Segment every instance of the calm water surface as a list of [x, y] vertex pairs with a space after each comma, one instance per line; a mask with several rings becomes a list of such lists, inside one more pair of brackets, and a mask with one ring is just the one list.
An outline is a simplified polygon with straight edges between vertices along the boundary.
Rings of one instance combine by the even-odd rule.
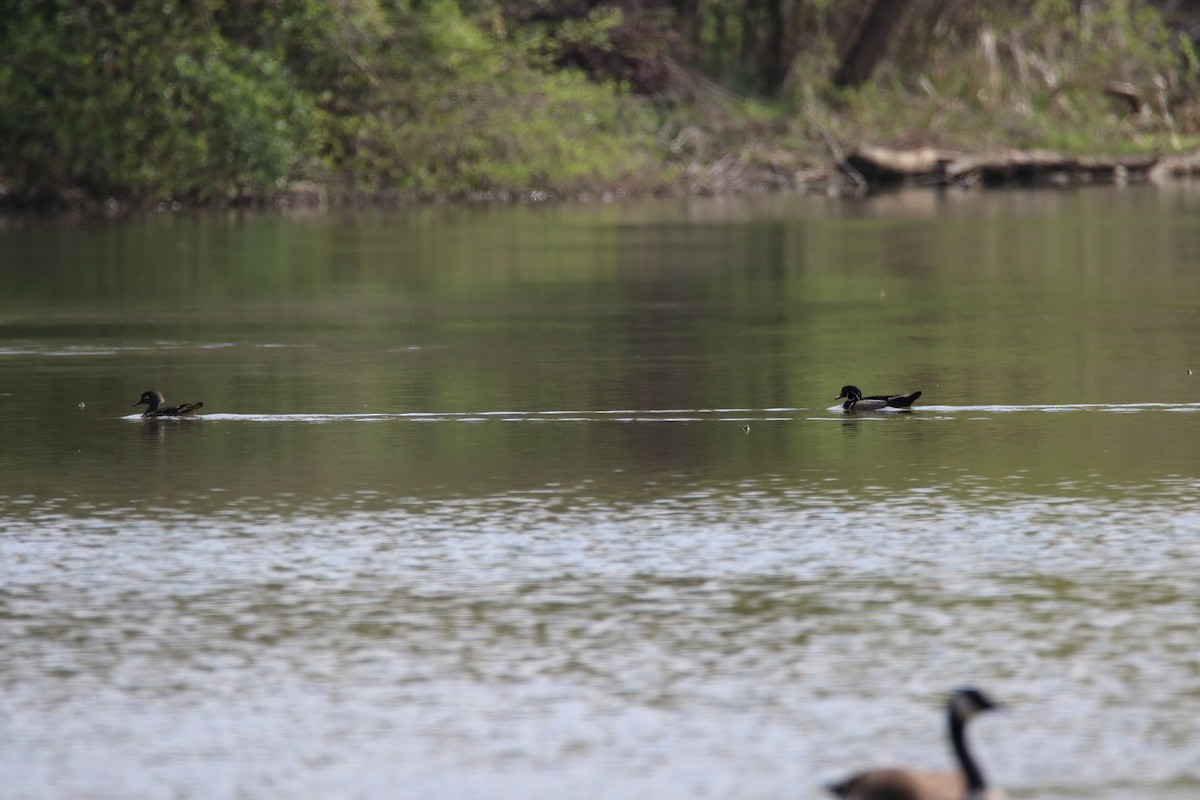
[[[1200, 191], [1127, 189], [1071, 192], [894, 195], [858, 203], [772, 198], [557, 207], [429, 208], [350, 214], [155, 216], [117, 223], [0, 222], [0, 794], [7, 798], [817, 799], [822, 783], [869, 764], [948, 765], [939, 707], [950, 687], [975, 682], [1013, 706], [976, 724], [972, 735], [988, 774], [1017, 798], [1198, 798], [1200, 789]], [[925, 391], [915, 413], [845, 417], [832, 399], [846, 382], [873, 392]], [[141, 422], [132, 404], [146, 388], [207, 406], [202, 420]]]

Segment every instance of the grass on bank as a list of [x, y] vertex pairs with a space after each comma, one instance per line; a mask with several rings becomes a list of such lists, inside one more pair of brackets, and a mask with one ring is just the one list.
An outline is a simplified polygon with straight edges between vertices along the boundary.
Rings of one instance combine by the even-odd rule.
[[[1195, 46], [1182, 32], [1170, 29], [1156, 10], [1148, 5], [1115, 1], [1084, 4], [1080, 12], [1063, 0], [1041, 0], [1007, 7], [992, 3], [959, 8], [949, 20], [915, 14], [907, 23], [917, 29], [928, 26], [924, 46], [929, 52], [907, 63], [900, 58], [883, 68], [876, 82], [846, 96], [841, 104], [809, 104], [811, 114], [852, 140], [943, 145], [963, 149], [1052, 149], [1075, 155], [1162, 153], [1197, 147], [1199, 63]], [[915, 39], [915, 30], [902, 34]]]

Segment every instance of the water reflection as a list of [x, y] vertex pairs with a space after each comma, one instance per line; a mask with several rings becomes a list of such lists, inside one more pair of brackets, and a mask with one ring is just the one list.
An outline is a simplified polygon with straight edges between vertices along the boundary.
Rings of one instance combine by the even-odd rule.
[[[649, 503], [614, 504], [592, 498], [589, 486], [385, 506], [368, 496], [302, 506], [280, 501], [274, 515], [249, 498], [220, 517], [94, 508], [84, 523], [52, 506], [23, 516], [3, 540], [5, 627], [22, 631], [20, 651], [8, 649], [3, 684], [16, 703], [12, 732], [71, 725], [71, 719], [127, 718], [135, 701], [179, 723], [168, 731], [153, 723], [71, 758], [86, 775], [123, 752], [148, 769], [190, 752], [218, 702], [228, 731], [222, 744], [202, 734], [208, 755], [233, 778], [244, 774], [236, 755], [252, 738], [274, 786], [302, 794], [312, 750], [272, 698], [305, 696], [305, 713], [336, 720], [347, 709], [336, 752], [381, 755], [380, 738], [411, 757], [373, 763], [371, 772], [429, 787], [446, 780], [446, 753], [465, 766], [464, 787], [503, 769], [536, 797], [576, 788], [586, 796], [619, 798], [654, 786], [666, 796], [685, 796], [695, 784], [660, 786], [639, 758], [614, 755], [614, 730], [669, 754], [672, 772], [738, 776], [747, 792], [780, 797], [779, 775], [828, 776], [886, 755], [937, 764], [943, 759], [934, 687], [983, 678], [1019, 710], [978, 730], [990, 768], [1011, 787], [1069, 785], [1106, 797], [1132, 764], [1148, 768], [1139, 785], [1155, 796], [1183, 797], [1197, 785], [1181, 778], [1200, 756], [1189, 709], [1174, 688], [1189, 682], [1199, 563], [1196, 480], [1146, 487], [1150, 500], [1103, 501], [997, 494], [982, 483], [962, 502], [937, 491], [853, 493], [776, 482], [746, 482], [735, 492], [698, 489]], [[72, 743], [37, 736], [8, 743], [8, 764], [67, 755]], [[354, 776], [365, 762], [343, 755], [319, 773], [365, 788]], [[794, 766], [747, 775], [745, 765], [783, 757]], [[872, 715], [834, 713], [850, 701], [872, 704]], [[574, 744], [544, 763], [561, 734]], [[155, 786], [152, 768], [143, 782], [127, 778], [130, 789]], [[111, 687], [98, 697], [81, 689], [96, 682]], [[1122, 758], [1097, 763], [1097, 752], [1121, 752]], [[909, 723], [928, 715], [928, 735]], [[730, 749], [728, 730], [748, 734]], [[600, 786], [583, 776], [609, 774]]]
[[[1195, 657], [1200, 473], [1192, 428], [1199, 405], [1189, 368], [1197, 336], [1194, 195], [1124, 191], [906, 195], [852, 203], [764, 198], [581, 208], [436, 209], [326, 216], [158, 216], [96, 229], [43, 229], [0, 223], [0, 272], [0, 358], [8, 381], [0, 397], [0, 774], [11, 797], [812, 798], [824, 781], [871, 763], [946, 764], [938, 710], [948, 687], [978, 682], [1015, 707], [973, 731], [989, 772], [1017, 798], [1189, 798], [1200, 794]], [[829, 399], [843, 383], [924, 389], [914, 413], [845, 416]], [[148, 386], [207, 403], [200, 419], [141, 421], [128, 406]]]

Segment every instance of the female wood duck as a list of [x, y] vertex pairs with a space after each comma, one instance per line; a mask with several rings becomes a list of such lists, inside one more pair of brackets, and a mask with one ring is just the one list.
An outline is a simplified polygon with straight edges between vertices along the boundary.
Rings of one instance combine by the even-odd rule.
[[923, 394], [920, 390], [908, 395], [864, 396], [858, 387], [851, 385], [842, 386], [840, 395], [835, 399], [844, 399], [842, 406], [843, 411], [847, 413], [858, 411], [877, 411], [886, 408], [909, 409], [916, 400]]
[[177, 417], [190, 415], [197, 410], [203, 407], [203, 402], [188, 403], [163, 408], [159, 406], [166, 400], [160, 392], [148, 389], [134, 406], [145, 404], [148, 408], [141, 414], [142, 418], [165, 417]]

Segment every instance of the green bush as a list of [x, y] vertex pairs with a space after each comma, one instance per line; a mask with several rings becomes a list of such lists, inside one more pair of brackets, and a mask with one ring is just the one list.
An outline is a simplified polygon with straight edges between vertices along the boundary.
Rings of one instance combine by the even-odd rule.
[[358, 50], [370, 79], [358, 86], [332, 140], [330, 168], [349, 177], [355, 185], [379, 192], [393, 191], [416, 195], [462, 195], [486, 192], [569, 191], [610, 186], [654, 166], [649, 156], [654, 120], [639, 102], [622, 96], [619, 85], [589, 81], [580, 73], [536, 68], [530, 53], [484, 33], [480, 25], [464, 16], [453, 1], [423, 3], [421, 14], [393, 12], [390, 26], [373, 43], [360, 36]]
[[124, 12], [101, 0], [18, 3], [0, 23], [0, 39], [7, 54], [0, 67], [0, 175], [11, 194], [34, 199], [81, 191], [86, 197], [146, 200], [174, 197], [202, 200], [270, 196], [292, 178], [319, 181], [349, 192], [460, 195], [479, 192], [568, 191], [609, 186], [653, 170], [649, 154], [654, 119], [614, 83], [588, 81], [582, 74], [531, 67], [539, 58], [488, 34], [449, 0], [387, 4], [366, 0], [338, 4], [313, 0], [228, 4], [215, 0], [174, 4], [131, 4]]
[[21, 4], [6, 16], [1, 35], [6, 55], [0, 66], [0, 177], [13, 192], [39, 198], [75, 188], [94, 198], [214, 197], [270, 191], [299, 161], [299, 146], [308, 139], [313, 118], [292, 78], [279, 63], [226, 40], [203, 23], [210, 8], [202, 3], [133, 4], [127, 12], [102, 2], [59, 2]]

